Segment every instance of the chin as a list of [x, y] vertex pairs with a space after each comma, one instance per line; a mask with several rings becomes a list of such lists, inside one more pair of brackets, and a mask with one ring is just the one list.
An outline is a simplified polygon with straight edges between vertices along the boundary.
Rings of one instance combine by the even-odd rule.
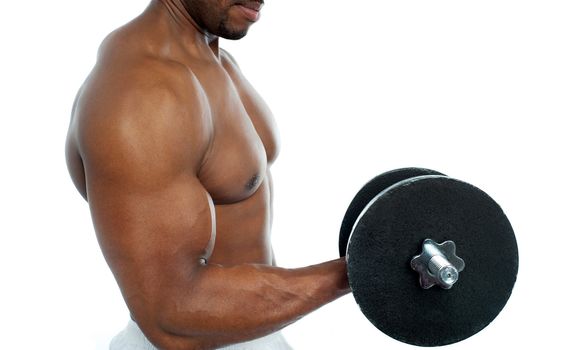
[[227, 35], [221, 36], [222, 38], [230, 40], [237, 40], [241, 39], [246, 36], [247, 32], [248, 31], [246, 31], [242, 32], [228, 33]]
[[229, 28], [222, 26], [221, 25], [219, 29], [218, 27], [217, 35], [225, 39], [234, 40], [238, 40], [246, 36], [248, 32], [249, 28], [237, 29], [239, 28]]

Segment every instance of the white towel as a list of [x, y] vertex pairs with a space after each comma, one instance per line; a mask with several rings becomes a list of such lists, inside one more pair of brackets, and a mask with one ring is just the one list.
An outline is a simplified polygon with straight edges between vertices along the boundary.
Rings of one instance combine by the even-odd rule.
[[[147, 339], [136, 323], [130, 319], [125, 329], [115, 336], [110, 343], [110, 350], [157, 350]], [[232, 345], [217, 349], [215, 350], [293, 350], [279, 331], [263, 337], [247, 342]]]

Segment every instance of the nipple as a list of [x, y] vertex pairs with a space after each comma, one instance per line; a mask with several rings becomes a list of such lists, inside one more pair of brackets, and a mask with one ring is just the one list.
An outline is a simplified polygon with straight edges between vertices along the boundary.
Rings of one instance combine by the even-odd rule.
[[260, 176], [259, 174], [255, 174], [248, 182], [246, 185], [247, 190], [253, 190], [260, 180]]

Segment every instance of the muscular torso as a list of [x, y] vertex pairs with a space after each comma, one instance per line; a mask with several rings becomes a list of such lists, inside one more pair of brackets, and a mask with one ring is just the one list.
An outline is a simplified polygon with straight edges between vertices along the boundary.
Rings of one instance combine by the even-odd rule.
[[[200, 92], [207, 100], [206, 113], [207, 135], [200, 164], [192, 164], [192, 170], [212, 199], [215, 206], [215, 243], [211, 257], [212, 263], [228, 265], [247, 263], [271, 264], [273, 259], [269, 235], [272, 216], [272, 185], [269, 167], [276, 157], [278, 150], [276, 131], [271, 112], [264, 102], [240, 72], [236, 64], [228, 54], [217, 49], [205, 52], [187, 44], [163, 10], [157, 5], [149, 8], [140, 17], [114, 33], [104, 42], [105, 52], [112, 50], [118, 55], [140, 56], [162, 62], [174, 62], [189, 68], [184, 74], [190, 74], [199, 82]], [[103, 96], [95, 96], [93, 86], [99, 78], [94, 71], [82, 87], [73, 111], [73, 117], [69, 133], [78, 137], [69, 137], [67, 144], [67, 160], [71, 176], [82, 195], [86, 198], [85, 171], [79, 145], [86, 130], [78, 130], [92, 124], [90, 119], [100, 117], [89, 112], [91, 103], [107, 103]], [[187, 245], [187, 242], [175, 241], [175, 245]]]

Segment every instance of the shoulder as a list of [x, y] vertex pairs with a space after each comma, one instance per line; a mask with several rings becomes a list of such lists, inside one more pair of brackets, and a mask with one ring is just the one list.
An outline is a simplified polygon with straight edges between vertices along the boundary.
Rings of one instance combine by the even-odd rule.
[[140, 119], [162, 111], [167, 112], [171, 109], [176, 109], [182, 112], [191, 112], [193, 117], [205, 114], [209, 107], [207, 97], [200, 82], [192, 71], [185, 65], [175, 60], [163, 57], [148, 50], [146, 39], [140, 40], [134, 40], [135, 33], [121, 28], [108, 35], [100, 46], [96, 64], [82, 89], [78, 104], [112, 115], [116, 115], [120, 118], [130, 118], [134, 116], [136, 110], [148, 111], [144, 114], [139, 114]]
[[74, 117], [78, 119], [79, 152], [86, 157], [109, 157], [107, 153], [102, 154], [102, 149], [112, 149], [118, 153], [126, 152], [120, 157], [143, 158], [145, 162], [151, 154], [165, 151], [168, 159], [179, 158], [189, 155], [193, 162], [199, 163], [207, 149], [211, 136], [212, 128], [209, 104], [203, 88], [191, 70], [181, 63], [152, 56], [130, 49], [119, 52], [115, 48], [123, 38], [109, 37], [101, 47], [97, 63], [80, 93]]
[[108, 35], [99, 48], [97, 62], [91, 76], [97, 81], [106, 81], [110, 84], [107, 89], [118, 87], [130, 93], [145, 93], [166, 91], [176, 96], [183, 95], [189, 97], [193, 94], [201, 98], [204, 94], [203, 88], [194, 74], [187, 66], [175, 60], [159, 56], [157, 53], [151, 52], [147, 49], [148, 43], [140, 38], [136, 40], [133, 33], [122, 30], [118, 30]]

